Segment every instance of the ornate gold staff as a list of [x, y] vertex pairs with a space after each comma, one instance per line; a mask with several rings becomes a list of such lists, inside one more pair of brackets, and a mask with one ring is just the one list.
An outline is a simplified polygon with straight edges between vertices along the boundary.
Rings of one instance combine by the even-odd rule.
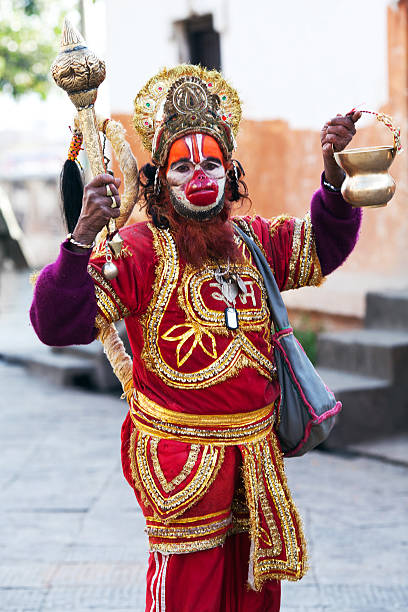
[[[66, 18], [63, 29], [60, 52], [51, 67], [52, 75], [57, 85], [66, 91], [77, 110], [79, 123], [89, 160], [93, 176], [106, 172], [99, 134], [99, 128], [94, 109], [98, 86], [104, 81], [106, 73], [104, 62], [88, 49], [83, 38]], [[119, 157], [125, 173], [125, 191], [124, 198], [126, 205], [118, 220], [121, 225], [125, 223], [137, 198], [138, 189], [137, 180], [137, 164], [124, 137], [124, 130], [117, 122], [108, 121], [112, 144], [116, 152], [120, 151]], [[132, 391], [132, 360], [127, 353], [114, 325], [110, 324], [100, 329], [99, 338], [103, 344], [106, 355], [126, 394]], [[113, 279], [118, 272], [116, 265], [112, 262], [112, 254], [107, 252], [107, 261], [102, 270], [106, 278]], [[123, 241], [117, 231], [113, 238], [107, 243], [115, 255], [119, 255]], [[116, 231], [116, 222], [111, 218], [108, 229], [111, 234]], [[104, 235], [103, 229], [97, 239]]]
[[[85, 41], [81, 35], [65, 17], [62, 35], [60, 52], [51, 66], [51, 72], [56, 84], [66, 92], [78, 111], [78, 119], [93, 176], [106, 172], [101, 144], [94, 106], [97, 96], [97, 89], [104, 80], [106, 75], [105, 63], [96, 56], [87, 46]], [[116, 229], [115, 219], [110, 219], [108, 229], [110, 235], [115, 234], [112, 240], [108, 242], [110, 249], [117, 255], [121, 251], [122, 240]], [[107, 250], [106, 263], [102, 269], [104, 276], [109, 279], [115, 278], [119, 272], [112, 260], [112, 254]]]

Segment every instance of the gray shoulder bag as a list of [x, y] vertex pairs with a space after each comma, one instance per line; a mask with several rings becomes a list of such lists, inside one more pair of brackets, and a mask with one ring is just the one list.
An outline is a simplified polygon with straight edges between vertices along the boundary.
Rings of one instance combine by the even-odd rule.
[[279, 407], [279, 425], [275, 428], [285, 456], [301, 456], [318, 445], [326, 439], [334, 425], [336, 416], [342, 407], [322, 380], [294, 335], [289, 323], [286, 309], [272, 271], [264, 255], [252, 238], [245, 233], [241, 228], [234, 224], [235, 230], [246, 244], [263, 279], [268, 299], [268, 303], [275, 330], [272, 340], [281, 393]]

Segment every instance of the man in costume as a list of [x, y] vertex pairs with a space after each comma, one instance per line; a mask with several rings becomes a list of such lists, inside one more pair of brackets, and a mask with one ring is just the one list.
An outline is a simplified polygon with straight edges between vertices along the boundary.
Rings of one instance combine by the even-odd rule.
[[333, 159], [333, 148], [340, 151], [351, 141], [359, 114], [336, 117], [325, 124], [321, 134], [324, 168], [321, 188], [313, 195], [310, 212], [302, 219], [282, 216], [268, 220], [258, 217], [232, 217], [233, 203], [247, 196], [241, 165], [232, 158], [241, 113], [238, 95], [219, 73], [188, 64], [164, 71], [152, 78], [135, 98], [134, 124], [153, 160], [143, 168], [141, 184], [148, 220], [122, 229], [123, 248], [115, 260], [119, 276], [110, 280], [103, 275], [105, 245], [92, 251], [92, 240], [110, 219], [118, 216], [119, 180], [107, 175], [96, 176], [85, 188], [82, 210], [74, 231], [62, 245], [57, 261], [43, 270], [36, 285], [30, 319], [40, 339], [50, 346], [92, 342], [111, 322], [124, 318], [133, 354], [133, 389], [127, 394], [130, 408], [122, 428], [122, 460], [125, 477], [133, 488], [146, 520], [150, 548], [145, 609], [172, 612], [274, 612], [280, 609], [280, 580], [299, 580], [306, 571], [306, 550], [301, 524], [287, 486], [276, 429], [279, 392], [271, 342], [271, 325], [263, 282], [247, 248], [234, 231], [233, 219], [263, 250], [281, 290], [317, 284], [346, 259], [355, 244], [361, 220], [360, 209], [352, 209], [339, 194], [344, 175]]

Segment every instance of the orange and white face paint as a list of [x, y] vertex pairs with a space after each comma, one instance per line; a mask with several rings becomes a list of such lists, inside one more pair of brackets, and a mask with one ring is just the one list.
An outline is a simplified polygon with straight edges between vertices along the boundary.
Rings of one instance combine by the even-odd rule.
[[226, 175], [224, 158], [218, 142], [210, 135], [198, 133], [185, 136], [175, 141], [170, 148], [166, 172], [172, 203], [177, 212], [185, 217], [203, 220], [213, 217], [221, 211], [224, 203]]

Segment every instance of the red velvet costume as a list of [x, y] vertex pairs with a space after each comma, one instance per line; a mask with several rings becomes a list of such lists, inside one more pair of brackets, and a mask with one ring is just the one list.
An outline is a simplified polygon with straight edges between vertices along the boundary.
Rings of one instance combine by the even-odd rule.
[[[287, 488], [277, 440], [273, 431], [275, 402], [279, 394], [279, 386], [275, 379], [269, 314], [262, 280], [245, 246], [240, 244], [245, 260], [234, 265], [247, 287], [247, 294], [237, 299], [239, 330], [226, 330], [224, 319], [225, 302], [214, 279], [215, 266], [210, 263], [203, 269], [195, 269], [180, 259], [170, 231], [158, 229], [146, 222], [127, 228], [121, 232], [125, 242], [124, 256], [115, 261], [119, 268], [118, 278], [108, 283], [100, 272], [104, 259], [96, 253], [91, 258], [89, 271], [95, 283], [99, 312], [96, 323], [100, 326], [124, 317], [133, 354], [142, 357], [133, 361], [134, 390], [130, 397], [130, 412], [122, 431], [122, 457], [125, 476], [132, 485], [145, 515], [151, 550], [166, 553], [184, 553], [208, 549], [223, 543], [227, 535], [250, 530], [255, 542], [252, 585], [259, 589], [267, 578], [300, 579], [306, 564], [303, 538], [297, 515]], [[262, 244], [281, 290], [320, 283], [322, 276], [314, 244], [311, 221], [308, 216], [303, 220], [281, 217], [269, 222], [259, 217], [239, 219], [239, 223]], [[238, 467], [244, 465], [242, 481]]]
[[[63, 244], [60, 258], [39, 275], [31, 315], [32, 324], [41, 339], [48, 344], [88, 343], [110, 323], [124, 318], [133, 354], [133, 387], [127, 394], [130, 410], [122, 428], [122, 461], [125, 477], [133, 488], [145, 516], [151, 552], [147, 577], [146, 611], [153, 612], [279, 612], [281, 579], [299, 580], [306, 571], [306, 551], [301, 525], [287, 486], [279, 444], [274, 427], [280, 418], [275, 409], [279, 395], [273, 357], [271, 324], [263, 282], [244, 244], [236, 238], [243, 259], [231, 266], [247, 288], [235, 299], [240, 327], [228, 330], [224, 316], [226, 304], [215, 275], [218, 266], [212, 261], [195, 268], [180, 257], [171, 229], [158, 229], [151, 221], [121, 229], [123, 248], [114, 259], [119, 272], [117, 278], [109, 281], [102, 275], [106, 245], [100, 244], [92, 253], [86, 273], [87, 254], [72, 253]], [[223, 171], [233, 152], [240, 116], [239, 97], [218, 73], [193, 66], [180, 66], [153, 77], [135, 100], [135, 125], [158, 167], [166, 168], [170, 146], [181, 135], [198, 134], [179, 146], [190, 165], [196, 202], [205, 209], [203, 192], [198, 194], [202, 173], [206, 174], [205, 146], [212, 148], [208, 158], [223, 156], [223, 168], [209, 169], [204, 190], [215, 192], [207, 208], [224, 205], [221, 190]], [[322, 276], [341, 264], [354, 246], [361, 216], [345, 204], [340, 195], [330, 194], [322, 189], [313, 196], [311, 214], [300, 220], [284, 216], [269, 220], [247, 217], [234, 220], [262, 247], [281, 290], [321, 284]], [[175, 180], [188, 219], [190, 203]], [[213, 136], [216, 145], [201, 135]], [[195, 148], [189, 160], [189, 147]]]

